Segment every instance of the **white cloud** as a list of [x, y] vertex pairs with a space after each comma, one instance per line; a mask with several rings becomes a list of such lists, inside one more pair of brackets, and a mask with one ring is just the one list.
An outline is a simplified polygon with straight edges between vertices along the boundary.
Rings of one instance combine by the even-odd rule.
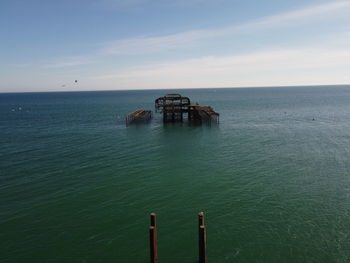
[[118, 40], [107, 44], [100, 53], [105, 54], [134, 54], [153, 53], [166, 50], [182, 48], [192, 44], [197, 41], [209, 38], [215, 38], [233, 34], [248, 30], [252, 31], [257, 30], [274, 27], [280, 27], [308, 22], [311, 20], [318, 19], [325, 20], [329, 15], [334, 16], [346, 16], [350, 15], [350, 1], [339, 1], [335, 2], [311, 6], [304, 8], [262, 18], [252, 22], [225, 27], [220, 29], [196, 30], [183, 32], [162, 36], [142, 37]]
[[350, 50], [330, 50], [319, 48], [308, 49], [295, 49], [263, 51], [244, 55], [223, 57], [206, 57], [164, 64], [160, 64], [150, 67], [146, 67], [109, 75], [97, 76], [93, 78], [96, 82], [110, 83], [119, 88], [188, 88], [234, 86], [290, 85], [323, 84], [350, 83], [350, 75], [344, 73], [350, 68]]
[[[91, 84], [105, 89], [114, 88], [122, 89], [143, 88], [187, 88], [237, 86], [292, 85], [323, 84], [341, 84], [350, 83], [350, 78], [347, 71], [350, 67], [350, 49], [343, 43], [349, 43], [349, 34], [344, 34], [344, 36], [335, 38], [328, 42], [305, 48], [273, 49], [239, 55], [202, 57], [175, 62], [162, 63], [144, 67], [126, 69], [115, 73], [91, 77]], [[46, 68], [58, 68], [78, 66], [89, 63], [98, 57], [111, 55], [151, 53], [194, 45], [197, 41], [209, 38], [215, 38], [243, 31], [252, 33], [256, 30], [268, 29], [272, 27], [280, 27], [313, 21], [329, 16], [343, 16], [350, 13], [350, 1], [339, 1], [313, 6], [260, 19], [253, 22], [227, 27], [220, 30], [197, 30], [162, 36], [131, 38], [107, 43], [103, 49], [93, 56], [67, 58], [45, 65]]]
[[329, 15], [330, 18], [339, 17], [346, 17], [350, 15], [350, 1], [337, 1], [335, 2], [327, 3], [308, 7], [262, 18], [248, 23], [235, 25], [217, 29], [197, 30], [181, 32], [180, 33], [161, 36], [142, 37], [119, 40], [105, 44], [105, 46], [101, 51], [102, 54], [133, 54], [154, 53], [167, 50], [183, 48], [187, 48], [195, 43], [205, 39], [231, 36], [236, 33], [245, 32], [243, 33], [251, 32], [255, 30], [261, 30], [265, 29], [299, 25], [316, 20], [325, 20]]
[[[272, 27], [283, 27], [312, 21], [315, 19], [324, 19], [328, 16], [342, 16], [350, 15], [350, 1], [337, 1], [333, 2], [317, 5], [275, 15], [269, 16], [244, 24], [239, 24], [218, 29], [195, 30], [160, 36], [144, 36], [107, 42], [103, 44], [103, 47], [94, 54], [85, 56], [63, 58], [58, 61], [50, 62], [43, 66], [46, 68], [60, 68], [78, 66], [92, 62], [98, 57], [102, 57], [110, 55], [135, 55], [146, 54], [185, 48], [191, 48], [195, 47], [200, 48], [202, 41], [210, 41], [210, 39], [217, 39], [221, 37], [231, 36], [232, 37], [241, 32], [248, 33], [253, 33], [257, 30], [269, 29]], [[122, 0], [124, 1], [115, 1], [115, 3], [124, 4], [137, 4], [148, 0], [132, 0], [131, 2]], [[195, 1], [206, 1], [204, 0], [192, 0]]]

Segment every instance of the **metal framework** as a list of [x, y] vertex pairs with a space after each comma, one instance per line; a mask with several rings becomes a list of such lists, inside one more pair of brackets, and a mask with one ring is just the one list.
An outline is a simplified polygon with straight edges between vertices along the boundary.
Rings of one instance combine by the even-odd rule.
[[184, 97], [179, 94], [168, 94], [155, 100], [155, 106], [156, 112], [159, 112], [163, 113], [163, 121], [165, 122], [169, 122], [182, 121], [184, 113], [188, 113], [189, 110], [190, 100], [188, 97]]
[[179, 94], [168, 94], [155, 100], [155, 106], [156, 112], [159, 112], [163, 114], [163, 122], [170, 122], [183, 121], [185, 115], [189, 121], [197, 121], [210, 123], [219, 121], [219, 113], [215, 112], [212, 107], [208, 106], [201, 106], [197, 104], [191, 104], [189, 97], [184, 97]]

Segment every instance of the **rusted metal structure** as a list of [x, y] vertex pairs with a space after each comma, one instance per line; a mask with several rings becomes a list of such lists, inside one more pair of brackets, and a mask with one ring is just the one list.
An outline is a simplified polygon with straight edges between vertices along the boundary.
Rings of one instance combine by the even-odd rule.
[[208, 106], [201, 106], [197, 104], [191, 104], [189, 97], [184, 97], [179, 94], [168, 94], [155, 100], [155, 110], [163, 114], [163, 122], [174, 122], [178, 121], [182, 122], [186, 117], [190, 121], [198, 121], [207, 123], [218, 122], [219, 120], [219, 113], [215, 112], [212, 107]]
[[131, 113], [126, 116], [126, 125], [132, 124], [135, 123], [143, 123], [149, 121], [152, 117], [152, 111], [148, 110], [137, 110]]
[[155, 100], [155, 107], [156, 111], [163, 113], [163, 121], [165, 122], [169, 122], [182, 121], [186, 112], [187, 114], [189, 110], [190, 100], [188, 97], [184, 97], [179, 94], [168, 94]]

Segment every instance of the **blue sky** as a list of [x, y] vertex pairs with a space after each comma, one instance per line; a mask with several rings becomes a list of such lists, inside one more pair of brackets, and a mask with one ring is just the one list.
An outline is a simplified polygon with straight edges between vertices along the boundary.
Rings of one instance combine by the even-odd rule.
[[134, 0], [77, 0], [73, 1], [29, 0], [1, 0], [0, 8], [0, 92], [135, 89], [233, 87], [301, 85], [350, 84], [350, 0], [279, 0]]

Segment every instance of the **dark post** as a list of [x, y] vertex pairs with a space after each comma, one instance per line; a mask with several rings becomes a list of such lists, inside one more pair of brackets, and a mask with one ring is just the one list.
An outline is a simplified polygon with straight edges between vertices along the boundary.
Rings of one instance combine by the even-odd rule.
[[149, 227], [150, 241], [150, 263], [156, 263], [157, 261], [157, 256], [156, 258], [157, 252], [157, 245], [155, 231], [155, 227], [151, 226]]
[[204, 213], [202, 212], [201, 211], [198, 215], [198, 227], [203, 226], [204, 226]]
[[198, 215], [198, 227], [199, 253], [199, 263], [206, 263], [206, 231], [204, 223], [204, 213], [202, 212], [201, 211]]
[[149, 227], [150, 241], [150, 262], [152, 263], [156, 263], [157, 261], [158, 254], [157, 253], [157, 238], [156, 219], [156, 215], [155, 213], [151, 213], [150, 218], [150, 224], [151, 226]]
[[207, 262], [206, 257], [206, 231], [205, 226], [200, 226], [199, 231], [199, 263], [205, 263]]
[[156, 214], [155, 213], [151, 213], [150, 216], [150, 225], [156, 227]]

